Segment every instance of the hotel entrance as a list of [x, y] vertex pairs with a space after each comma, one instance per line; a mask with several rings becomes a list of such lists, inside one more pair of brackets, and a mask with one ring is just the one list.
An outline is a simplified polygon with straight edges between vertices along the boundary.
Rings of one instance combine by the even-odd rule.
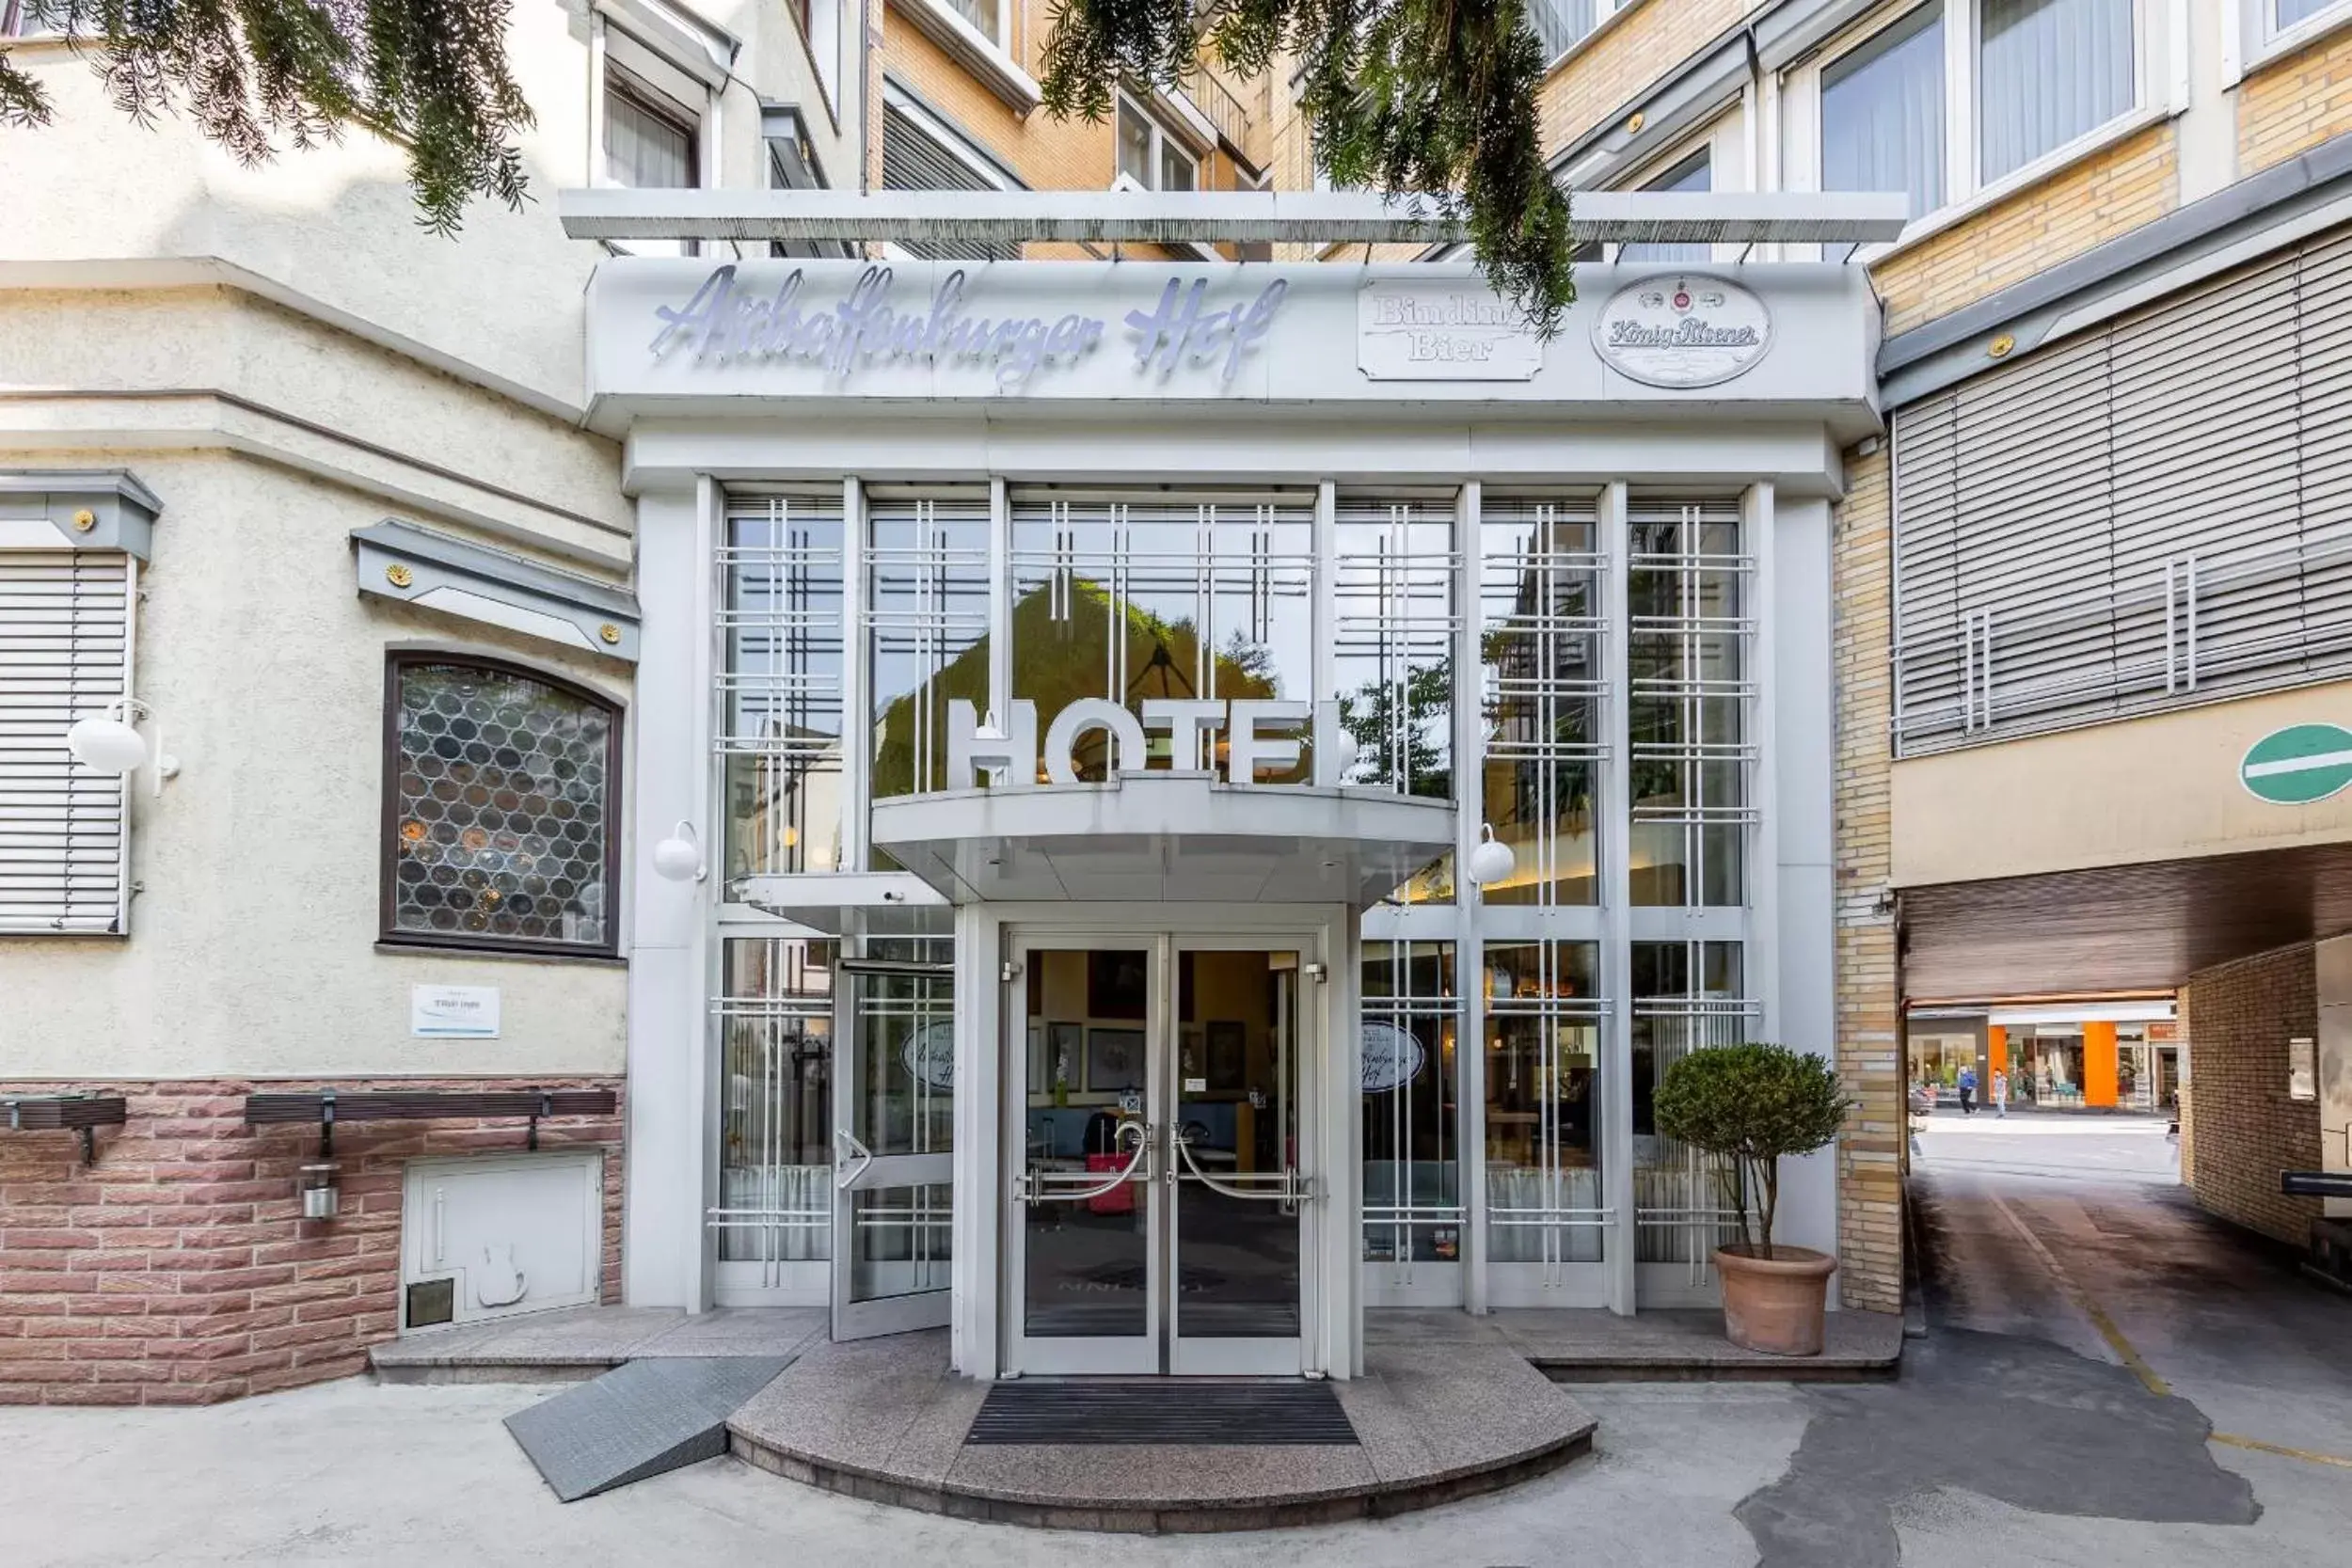
[[1006, 1370], [1018, 1373], [1298, 1374], [1307, 1369], [1302, 1332], [1314, 1286], [1304, 1212], [1322, 1192], [1313, 1175], [1301, 1077], [1320, 1055], [1304, 1037], [1299, 995], [1311, 938], [1089, 937], [1080, 942], [1009, 930], [1006, 997]]

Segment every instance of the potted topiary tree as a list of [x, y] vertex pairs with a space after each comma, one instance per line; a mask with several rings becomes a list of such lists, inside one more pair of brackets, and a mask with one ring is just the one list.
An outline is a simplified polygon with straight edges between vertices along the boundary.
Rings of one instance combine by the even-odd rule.
[[[1718, 1174], [1730, 1206], [1739, 1215], [1740, 1242], [1715, 1250], [1713, 1259], [1721, 1278], [1727, 1338], [1745, 1348], [1787, 1356], [1820, 1354], [1823, 1341], [1826, 1284], [1836, 1261], [1820, 1251], [1773, 1244], [1780, 1158], [1816, 1151], [1834, 1141], [1851, 1105], [1832, 1067], [1820, 1057], [1772, 1044], [1751, 1044], [1694, 1050], [1671, 1065], [1654, 1097], [1655, 1124], [1661, 1133], [1719, 1157]], [[1752, 1206], [1760, 1220], [1760, 1235], [1749, 1226]]]

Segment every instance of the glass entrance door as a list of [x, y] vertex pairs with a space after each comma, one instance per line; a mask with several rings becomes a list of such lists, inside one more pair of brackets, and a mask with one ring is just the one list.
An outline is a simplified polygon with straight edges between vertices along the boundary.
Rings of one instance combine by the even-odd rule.
[[1300, 1214], [1309, 1196], [1300, 1163], [1299, 945], [1241, 947], [1146, 937], [1092, 946], [1019, 942], [1007, 1007], [1016, 1056], [1006, 1076], [1019, 1135], [1011, 1140], [1009, 1366], [1025, 1373], [1297, 1373], [1306, 1280]]
[[954, 1040], [952, 963], [871, 958], [840, 960], [841, 1015], [849, 1019], [844, 1060], [834, 1072], [833, 1338], [845, 1340], [944, 1325], [949, 1322]]

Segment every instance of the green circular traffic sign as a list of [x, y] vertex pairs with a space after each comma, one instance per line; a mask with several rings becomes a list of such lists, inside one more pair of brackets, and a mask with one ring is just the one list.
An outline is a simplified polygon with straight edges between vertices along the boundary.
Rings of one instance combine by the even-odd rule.
[[2352, 731], [2330, 723], [2305, 723], [2280, 729], [2259, 739], [2248, 751], [2240, 766], [2241, 782], [2251, 794], [2267, 802], [2285, 805], [2308, 804], [2329, 798], [2352, 784]]

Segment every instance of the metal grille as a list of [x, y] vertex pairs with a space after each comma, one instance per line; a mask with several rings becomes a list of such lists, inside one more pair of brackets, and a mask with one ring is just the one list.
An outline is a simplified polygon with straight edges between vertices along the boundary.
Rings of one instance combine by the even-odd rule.
[[[894, 103], [883, 106], [882, 147], [882, 188], [893, 190], [994, 190], [1001, 186], [979, 173]], [[982, 261], [1017, 259], [1022, 249], [1018, 242], [987, 243], [909, 239], [898, 242], [899, 248], [922, 259]]]
[[985, 709], [988, 701], [989, 498], [985, 491], [876, 495], [869, 502], [871, 540], [866, 555], [871, 594], [870, 628], [876, 712], [872, 791], [876, 799], [946, 788], [946, 703], [959, 697]]
[[836, 869], [841, 833], [842, 709], [845, 645], [843, 490], [835, 486], [819, 493], [728, 498], [727, 541], [719, 550], [719, 616], [724, 649], [717, 742], [726, 774], [728, 878]]
[[[1297, 493], [1141, 500], [1036, 491], [1012, 498], [1013, 696], [1034, 701], [1043, 721], [1078, 697], [1103, 698], [1133, 707], [1152, 699], [1312, 699], [1312, 500]], [[1075, 760], [1081, 779], [1107, 776], [1107, 737], [1090, 731]], [[1303, 783], [1311, 776], [1311, 741], [1293, 773], [1263, 782]]]
[[1600, 1161], [1601, 1037], [1610, 1006], [1601, 994], [1598, 943], [1584, 942], [1489, 942], [1483, 958], [1490, 1045], [1486, 1069], [1488, 1258], [1493, 1263], [1538, 1264], [1540, 1285], [1553, 1289], [1568, 1283], [1568, 1265], [1601, 1261], [1613, 1212], [1602, 1201]]
[[120, 933], [127, 929], [128, 780], [81, 768], [65, 747], [66, 731], [75, 722], [129, 695], [135, 565], [128, 555], [112, 551], [0, 550], [0, 932]]
[[1895, 744], [1899, 754], [1918, 754], [2340, 676], [2352, 669], [2352, 486], [2346, 413], [2352, 411], [2352, 235], [2309, 242], [1904, 409], [1895, 417]]
[[1748, 804], [1748, 777], [1756, 752], [1747, 735], [1756, 685], [1749, 677], [1754, 559], [1741, 551], [1741, 520], [1736, 500], [1686, 504], [1636, 503], [1629, 513], [1629, 766], [1633, 905], [1737, 907], [1745, 900], [1745, 835], [1757, 816]]
[[416, 663], [398, 668], [396, 814], [398, 825], [391, 925], [398, 931], [598, 945], [609, 942], [607, 804], [614, 715], [599, 704], [515, 673], [460, 665]]
[[1037, 1379], [992, 1384], [964, 1442], [971, 1445], [1355, 1446], [1359, 1441], [1332, 1385], [1327, 1382], [1279, 1383], [1091, 1379], [1064, 1381]]
[[[1359, 745], [1359, 756], [1345, 783], [1384, 785], [1404, 794], [1447, 799], [1454, 794], [1452, 686], [1457, 617], [1454, 608], [1459, 559], [1453, 546], [1454, 501], [1342, 497], [1336, 506], [1334, 605], [1336, 666], [1343, 725]], [[1441, 886], [1422, 889], [1424, 896], [1451, 897], [1449, 878]]]
[[833, 1200], [830, 1140], [834, 942], [772, 938], [730, 938], [723, 945], [723, 991], [711, 1006], [719, 1027], [721, 1062], [720, 1200], [707, 1213], [721, 1261], [758, 1263], [763, 1288], [784, 1284], [781, 1265], [829, 1258]]
[[1464, 1220], [1455, 1120], [1457, 1039], [1461, 1006], [1455, 985], [1455, 950], [1454, 942], [1366, 942], [1363, 947], [1361, 979], [1364, 1261], [1390, 1265], [1392, 1283], [1411, 1284], [1416, 1264], [1458, 1262]]
[[1603, 721], [1607, 687], [1600, 653], [1608, 626], [1601, 591], [1606, 559], [1598, 545], [1593, 501], [1489, 496], [1482, 499], [1480, 586], [1486, 738], [1483, 784], [1485, 820], [1516, 853], [1513, 877], [1481, 888], [1482, 903], [1516, 905], [1590, 905], [1598, 901], [1597, 775], [1609, 752]]
[[1649, 1111], [1656, 1088], [1674, 1063], [1692, 1051], [1739, 1043], [1751, 1037], [1761, 1006], [1744, 993], [1744, 953], [1735, 942], [1635, 942], [1631, 944], [1636, 1232], [1637, 1261], [1685, 1263], [1692, 1285], [1703, 1279], [1713, 1250], [1738, 1237], [1739, 1210], [1724, 1205], [1715, 1159], [1656, 1132]]

